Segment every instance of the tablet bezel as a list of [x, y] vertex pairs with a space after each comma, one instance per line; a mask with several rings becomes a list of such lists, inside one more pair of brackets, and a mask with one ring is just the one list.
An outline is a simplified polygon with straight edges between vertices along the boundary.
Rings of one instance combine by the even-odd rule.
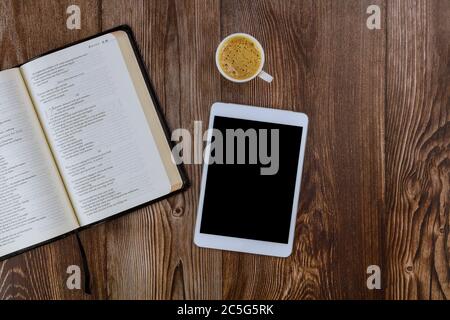
[[[287, 244], [217, 235], [200, 233], [206, 182], [208, 172], [209, 152], [205, 152], [206, 158], [203, 165], [201, 186], [194, 237], [194, 243], [199, 247], [241, 252], [280, 257], [287, 257], [292, 253], [295, 230], [303, 164], [307, 133], [308, 129], [308, 118], [305, 114], [296, 112], [233, 104], [221, 103], [214, 103], [212, 107], [209, 122], [209, 128], [213, 127], [215, 117], [217, 116], [240, 119], [297, 126], [303, 128], [302, 133], [293, 202], [293, 209], [291, 214], [291, 218], [289, 236]], [[213, 131], [209, 130], [208, 135], [208, 142], [211, 141]]]

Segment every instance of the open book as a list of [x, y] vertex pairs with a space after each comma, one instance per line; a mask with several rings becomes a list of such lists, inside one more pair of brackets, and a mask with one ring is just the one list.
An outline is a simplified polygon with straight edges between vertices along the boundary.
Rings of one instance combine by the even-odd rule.
[[170, 146], [164, 124], [159, 116], [157, 103], [136, 49], [132, 35], [128, 28], [120, 27], [84, 41], [44, 55], [16, 68], [0, 72], [0, 259], [10, 255], [161, 198], [183, 188], [185, 184], [184, 176], [172, 159]]

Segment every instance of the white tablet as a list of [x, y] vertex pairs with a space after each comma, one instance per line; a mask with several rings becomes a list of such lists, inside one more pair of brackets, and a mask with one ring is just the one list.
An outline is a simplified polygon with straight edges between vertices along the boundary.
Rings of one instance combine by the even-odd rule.
[[207, 142], [194, 240], [196, 246], [282, 257], [288, 257], [292, 252], [304, 154], [308, 125], [308, 119], [305, 114], [288, 111], [221, 103], [215, 103], [212, 108], [207, 136]]

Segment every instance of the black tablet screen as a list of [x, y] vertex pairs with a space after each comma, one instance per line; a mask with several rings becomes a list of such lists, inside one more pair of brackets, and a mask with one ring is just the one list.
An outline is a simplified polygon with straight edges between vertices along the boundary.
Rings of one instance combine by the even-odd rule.
[[206, 234], [225, 236], [287, 244], [289, 236], [290, 226], [302, 133], [302, 127], [288, 125], [238, 119], [215, 116], [214, 124], [215, 133], [212, 140], [211, 149], [211, 162], [208, 166], [200, 232]]

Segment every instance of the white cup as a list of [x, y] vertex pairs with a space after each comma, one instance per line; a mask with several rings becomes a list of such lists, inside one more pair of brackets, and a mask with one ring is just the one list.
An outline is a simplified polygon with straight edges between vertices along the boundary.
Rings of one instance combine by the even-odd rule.
[[[258, 77], [269, 83], [272, 82], [273, 78], [272, 76], [262, 70], [265, 62], [265, 55], [264, 50], [262, 46], [259, 41], [252, 36], [248, 34], [244, 33], [235, 33], [231, 34], [222, 40], [218, 47], [216, 51], [216, 65], [218, 69], [222, 76], [231, 81], [237, 83], [244, 83], [252, 80], [257, 77]], [[255, 43], [259, 50], [261, 54], [261, 62], [258, 71], [252, 76], [246, 79], [242, 79], [238, 80], [227, 75], [223, 70], [220, 65], [219, 60], [220, 53], [224, 44], [231, 38], [235, 37], [240, 36], [245, 37]]]

